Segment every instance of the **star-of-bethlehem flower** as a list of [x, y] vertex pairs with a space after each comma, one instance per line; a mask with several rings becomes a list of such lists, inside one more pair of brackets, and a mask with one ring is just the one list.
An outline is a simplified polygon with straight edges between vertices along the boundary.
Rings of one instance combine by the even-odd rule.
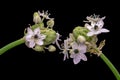
[[46, 35], [40, 33], [40, 28], [37, 28], [33, 30], [32, 29], [28, 27], [27, 29], [27, 33], [25, 37], [26, 43], [26, 45], [30, 48], [32, 48], [36, 45], [40, 45], [40, 46], [44, 44], [43, 40], [46, 38]]
[[86, 52], [87, 46], [83, 43], [79, 43], [73, 42], [72, 45], [72, 51], [70, 57], [74, 59], [73, 60], [74, 64], [78, 64], [81, 60], [86, 61], [87, 61], [87, 58], [85, 54]]
[[88, 23], [85, 24], [85, 26], [90, 32], [87, 33], [87, 36], [90, 36], [97, 35], [97, 34], [109, 32], [109, 31], [110, 30], [103, 28], [104, 24], [103, 19], [104, 21], [105, 17], [99, 18], [99, 16], [96, 15], [88, 17], [87, 18], [88, 21], [86, 22], [90, 22], [90, 26]]

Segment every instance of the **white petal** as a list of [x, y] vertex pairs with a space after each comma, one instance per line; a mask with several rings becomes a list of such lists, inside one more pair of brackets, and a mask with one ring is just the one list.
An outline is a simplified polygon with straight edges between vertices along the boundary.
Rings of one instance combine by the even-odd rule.
[[99, 20], [101, 21], [98, 21], [96, 25], [100, 28], [102, 28], [104, 24], [103, 20]]
[[80, 53], [80, 56], [82, 60], [87, 61], [87, 58], [85, 54], [84, 53]]
[[32, 28], [31, 30], [28, 26], [27, 30], [27, 34], [32, 35], [33, 35], [33, 33]]
[[67, 50], [64, 54], [64, 60], [63, 58], [64, 61], [69, 58]]
[[34, 34], [40, 34], [40, 28], [39, 27], [35, 29], [34, 30]]
[[85, 26], [88, 30], [91, 30], [92, 26], [86, 23]]
[[109, 32], [109, 30], [104, 28], [103, 29], [102, 27], [101, 32], [105, 32], [103, 33], [108, 32]]
[[43, 41], [40, 39], [39, 38], [36, 42], [37, 45], [43, 45]]
[[77, 64], [82, 60], [78, 57], [77, 57], [73, 58], [74, 65], [75, 64]]
[[89, 32], [88, 31], [87, 36], [93, 36], [94, 34], [94, 32]]

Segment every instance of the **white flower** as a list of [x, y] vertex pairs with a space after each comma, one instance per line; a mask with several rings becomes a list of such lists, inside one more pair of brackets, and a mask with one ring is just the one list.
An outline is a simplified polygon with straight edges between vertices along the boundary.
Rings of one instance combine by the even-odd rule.
[[50, 19], [49, 15], [51, 14], [48, 14], [48, 11], [44, 12], [43, 10], [42, 13], [39, 11], [38, 10], [38, 14], [44, 18], [49, 19]]
[[58, 42], [59, 41], [61, 41], [60, 36], [62, 36], [58, 33], [56, 33], [56, 38], [54, 42], [53, 43], [53, 44], [57, 43], [56, 44], [61, 51], [61, 48]]
[[103, 29], [104, 24], [103, 19], [104, 21], [105, 17], [100, 18], [95, 16], [94, 14], [94, 17], [87, 17], [88, 22], [92, 22], [91, 23], [90, 25], [86, 23], [85, 26], [90, 32], [87, 33], [87, 36], [90, 36], [97, 35], [97, 34], [109, 32], [109, 30], [104, 28]]
[[68, 39], [67, 39], [65, 40], [64, 41], [64, 45], [63, 46], [64, 48], [62, 54], [63, 52], [64, 56], [63, 60], [65, 60], [69, 58], [68, 51], [70, 47], [68, 44], [69, 44], [68, 41]]
[[70, 56], [72, 59], [73, 57], [73, 60], [74, 64], [78, 64], [81, 60], [86, 61], [87, 61], [87, 57], [85, 55], [87, 47], [85, 44], [81, 43], [79, 44], [75, 42], [73, 42], [72, 45], [72, 52]]
[[26, 44], [29, 48], [33, 48], [36, 44], [41, 46], [41, 44], [42, 46], [44, 42], [43, 41], [46, 37], [46, 35], [42, 34], [40, 34], [40, 28], [33, 29], [35, 30], [33, 31], [29, 28], [27, 28], [27, 33], [25, 37], [26, 43]]

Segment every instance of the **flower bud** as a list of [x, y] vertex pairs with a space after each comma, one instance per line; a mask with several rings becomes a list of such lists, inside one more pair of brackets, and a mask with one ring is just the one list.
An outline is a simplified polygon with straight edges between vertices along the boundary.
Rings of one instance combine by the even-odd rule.
[[54, 18], [52, 18], [48, 21], [47, 22], [48, 27], [52, 28], [54, 25]]
[[79, 35], [77, 39], [78, 42], [83, 43], [86, 41], [85, 37], [80, 35]]
[[48, 50], [49, 52], [53, 52], [56, 51], [56, 47], [52, 45], [49, 45]]
[[35, 48], [32, 49], [39, 52], [45, 51], [44, 50], [43, 46], [36, 45]]
[[37, 24], [41, 22], [41, 18], [38, 13], [39, 12], [35, 12], [33, 15], [33, 21], [36, 25]]

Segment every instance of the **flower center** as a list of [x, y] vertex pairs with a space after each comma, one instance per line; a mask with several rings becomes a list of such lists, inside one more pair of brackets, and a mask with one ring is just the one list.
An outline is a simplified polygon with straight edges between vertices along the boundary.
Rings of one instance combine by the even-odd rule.
[[37, 39], [38, 37], [38, 35], [34, 35], [34, 39]]
[[76, 49], [75, 48], [74, 53], [78, 54], [76, 53], [79, 53], [79, 51], [80, 50]]
[[95, 25], [94, 28], [96, 30], [98, 30], [99, 29], [97, 25]]

